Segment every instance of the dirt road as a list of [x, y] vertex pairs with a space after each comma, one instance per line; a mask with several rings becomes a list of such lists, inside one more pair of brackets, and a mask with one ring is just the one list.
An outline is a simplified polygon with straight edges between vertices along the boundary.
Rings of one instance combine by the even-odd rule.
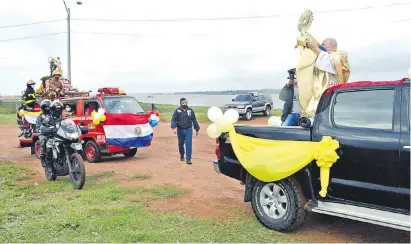
[[[117, 178], [123, 179], [122, 184], [130, 186], [134, 184], [154, 185], [159, 184], [170, 184], [189, 189], [189, 193], [180, 198], [168, 200], [167, 202], [153, 202], [148, 206], [153, 210], [171, 211], [204, 218], [223, 219], [231, 218], [235, 219], [254, 218], [250, 205], [243, 202], [243, 186], [237, 182], [223, 175], [219, 175], [214, 172], [212, 165], [214, 157], [215, 142], [206, 135], [206, 125], [202, 124], [202, 130], [199, 136], [193, 138], [193, 165], [189, 166], [180, 161], [177, 146], [177, 139], [169, 127], [168, 123], [161, 123], [155, 129], [154, 139], [151, 147], [140, 149], [136, 157], [128, 159], [120, 156], [109, 158], [105, 158], [103, 162], [96, 164], [86, 163], [87, 174], [112, 171]], [[408, 232], [399, 231], [391, 229], [339, 218], [311, 214], [300, 230], [290, 234], [292, 239], [296, 238], [305, 240], [307, 242], [409, 242], [410, 236]], [[17, 138], [18, 130], [16, 126], [8, 125], [0, 125], [0, 146], [2, 150], [0, 154], [0, 160], [7, 160], [26, 165], [36, 171], [35, 181], [44, 181], [44, 174], [39, 162], [35, 157], [30, 155], [30, 150], [17, 148], [18, 142]], [[153, 178], [142, 181], [134, 182], [127, 181], [125, 176], [134, 175], [138, 173], [150, 174]], [[257, 118], [251, 123], [256, 124], [266, 124], [266, 118]], [[233, 210], [239, 213], [238, 217], [232, 214]], [[87, 182], [85, 188], [87, 191]]]

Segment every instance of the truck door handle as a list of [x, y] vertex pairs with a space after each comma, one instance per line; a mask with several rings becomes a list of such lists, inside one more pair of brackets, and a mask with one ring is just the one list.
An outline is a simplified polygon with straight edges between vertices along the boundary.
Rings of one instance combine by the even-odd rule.
[[411, 147], [411, 146], [403, 146], [403, 150], [406, 151], [410, 151]]

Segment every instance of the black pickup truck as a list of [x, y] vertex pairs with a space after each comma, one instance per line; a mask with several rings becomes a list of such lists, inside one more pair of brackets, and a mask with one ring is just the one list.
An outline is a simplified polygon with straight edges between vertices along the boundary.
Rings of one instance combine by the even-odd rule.
[[264, 226], [273, 230], [286, 232], [294, 230], [304, 221], [307, 211], [357, 220], [403, 230], [410, 231], [410, 111], [409, 107], [410, 91], [410, 79], [403, 79], [398, 81], [376, 82], [355, 82], [335, 86], [323, 92], [313, 122], [307, 126], [288, 127], [253, 126], [235, 125], [236, 133], [258, 138], [297, 141], [320, 141], [323, 136], [330, 136], [339, 141], [340, 147], [337, 152], [341, 158], [330, 168], [330, 180], [327, 197], [323, 198], [318, 194], [321, 188], [319, 168], [313, 162], [292, 176], [277, 182], [262, 182], [256, 179], [245, 170], [237, 159], [228, 139], [228, 134], [224, 134], [217, 139], [216, 155], [218, 159], [213, 162], [215, 171], [240, 181], [245, 185], [244, 202], [251, 202], [252, 208], [257, 218]]

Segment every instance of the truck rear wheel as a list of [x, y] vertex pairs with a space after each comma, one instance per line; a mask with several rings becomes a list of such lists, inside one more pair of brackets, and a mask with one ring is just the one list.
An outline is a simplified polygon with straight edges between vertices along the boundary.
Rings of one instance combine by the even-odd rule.
[[132, 148], [134, 149], [131, 149], [123, 153], [124, 156], [128, 158], [129, 157], [134, 157], [137, 153], [137, 148]]
[[90, 140], [85, 145], [84, 150], [84, 154], [87, 161], [91, 163], [96, 163], [101, 161], [101, 151], [99, 147], [94, 141]]
[[276, 231], [287, 232], [291, 231], [297, 228], [302, 224], [306, 217], [306, 212], [303, 207], [306, 201], [305, 199], [300, 185], [296, 179], [292, 177], [276, 182], [270, 182], [268, 183], [259, 181], [254, 185], [251, 202], [253, 210], [259, 222], [268, 228]]

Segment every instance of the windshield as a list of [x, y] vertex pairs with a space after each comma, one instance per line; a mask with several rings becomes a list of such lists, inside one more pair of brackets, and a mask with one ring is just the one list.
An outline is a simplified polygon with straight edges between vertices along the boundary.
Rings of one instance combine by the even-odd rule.
[[234, 101], [239, 102], [246, 102], [251, 101], [251, 95], [238, 95], [234, 100]]
[[110, 113], [120, 114], [121, 113], [126, 113], [139, 114], [144, 113], [143, 109], [139, 104], [134, 97], [127, 97], [121, 96], [123, 97], [107, 97], [103, 98], [103, 102], [107, 112]]
[[60, 125], [61, 129], [63, 129], [65, 131], [70, 133], [77, 132], [78, 129], [76, 124], [75, 124], [73, 120], [69, 119], [65, 119], [61, 121]]

